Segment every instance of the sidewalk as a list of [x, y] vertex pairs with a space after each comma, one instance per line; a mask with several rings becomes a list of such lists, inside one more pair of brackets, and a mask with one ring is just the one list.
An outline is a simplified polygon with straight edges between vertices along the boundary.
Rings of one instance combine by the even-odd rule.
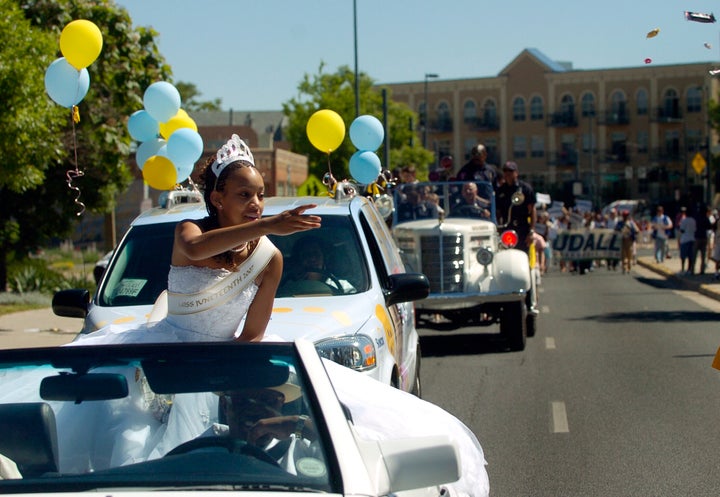
[[78, 318], [68, 318], [56, 316], [49, 307], [35, 310], [26, 311], [0, 316], [0, 349], [31, 347], [56, 346], [70, 342], [79, 331], [82, 325], [82, 320]]
[[[644, 267], [664, 276], [668, 279], [677, 282], [683, 289], [688, 290], [695, 291], [714, 299], [720, 301], [720, 280], [714, 280], [715, 263], [711, 260], [707, 266], [705, 274], [698, 274], [688, 275], [680, 273], [680, 259], [676, 250], [671, 250], [672, 257], [659, 264], [655, 262], [654, 256], [644, 256], [638, 257], [638, 265]], [[700, 264], [697, 261], [695, 269], [698, 272]]]

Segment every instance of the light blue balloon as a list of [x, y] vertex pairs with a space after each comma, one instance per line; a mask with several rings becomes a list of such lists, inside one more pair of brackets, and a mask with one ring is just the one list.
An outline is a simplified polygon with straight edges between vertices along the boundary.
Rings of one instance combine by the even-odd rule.
[[46, 91], [52, 100], [63, 107], [70, 108], [82, 101], [88, 92], [90, 81], [89, 73], [85, 68], [78, 70], [68, 63], [64, 57], [61, 57], [52, 62], [46, 71], [44, 80]]
[[194, 162], [186, 165], [179, 165], [175, 164], [177, 172], [177, 182], [180, 183], [186, 180], [190, 176], [194, 169]]
[[135, 112], [129, 117], [128, 124], [128, 129], [131, 136], [135, 141], [143, 142], [157, 138], [159, 131], [159, 124], [146, 110], [140, 110]]
[[350, 127], [349, 134], [352, 142], [358, 150], [367, 150], [374, 151], [378, 149], [382, 143], [384, 138], [384, 131], [382, 123], [376, 118], [370, 115], [363, 115], [356, 118], [352, 123]]
[[136, 161], [140, 170], [142, 170], [146, 161], [152, 156], [159, 155], [167, 157], [167, 153], [166, 140], [157, 138], [142, 142], [136, 151]]
[[381, 171], [381, 162], [378, 156], [373, 151], [367, 150], [360, 150], [352, 155], [349, 162], [350, 175], [360, 184], [369, 184], [376, 181]]
[[151, 84], [146, 90], [144, 94], [143, 101], [145, 109], [154, 119], [160, 123], [164, 123], [177, 114], [181, 105], [181, 98], [177, 89], [170, 83], [162, 81]]
[[173, 132], [167, 140], [167, 149], [168, 157], [178, 168], [181, 166], [192, 165], [201, 157], [203, 150], [203, 143], [202, 138], [197, 131], [190, 128], [180, 128]]

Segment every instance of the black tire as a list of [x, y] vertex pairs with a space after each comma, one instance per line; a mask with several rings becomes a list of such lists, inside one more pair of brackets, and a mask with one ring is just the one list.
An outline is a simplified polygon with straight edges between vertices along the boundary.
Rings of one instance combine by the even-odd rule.
[[423, 398], [421, 396], [422, 392], [420, 375], [421, 357], [421, 353], [420, 346], [418, 343], [417, 347], [416, 358], [415, 379], [413, 387], [410, 392], [413, 396], [414, 395], [419, 398]]
[[537, 316], [531, 313], [527, 313], [526, 320], [526, 333], [527, 337], [534, 337], [536, 333], [537, 320]]
[[504, 303], [500, 323], [500, 331], [512, 351], [521, 351], [525, 349], [527, 338], [527, 329], [526, 325], [527, 309], [524, 301], [511, 302]]

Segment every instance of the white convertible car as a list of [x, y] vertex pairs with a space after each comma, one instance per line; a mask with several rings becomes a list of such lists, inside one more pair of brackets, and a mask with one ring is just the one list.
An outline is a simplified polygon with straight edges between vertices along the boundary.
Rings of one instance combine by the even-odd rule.
[[[352, 411], [339, 401], [325, 367], [336, 365], [322, 360], [311, 342], [300, 340], [296, 342], [247, 344], [229, 343], [37, 348], [0, 350], [0, 494], [64, 495], [83, 493], [106, 496], [122, 494], [143, 495], [160, 490], [164, 495], [186, 495], [189, 491], [267, 496], [323, 494], [338, 496], [448, 496], [446, 486], [462, 477], [458, 445], [450, 434], [375, 440], [361, 437], [352, 420]], [[395, 393], [421, 403], [418, 399], [393, 389]], [[390, 388], [360, 377], [384, 389]], [[361, 376], [342, 367], [350, 375]]]
[[[310, 212], [322, 217], [322, 227], [316, 230], [271, 238], [284, 255], [284, 270], [267, 333], [289, 341], [301, 337], [312, 341], [323, 356], [370, 376], [384, 383], [420, 396], [420, 346], [415, 324], [413, 302], [427, 296], [429, 289], [427, 278], [423, 274], [407, 272], [387, 225], [373, 202], [361, 196], [339, 196], [335, 197], [276, 197], [266, 199], [264, 215], [272, 215], [304, 204], [315, 203], [319, 206]], [[64, 290], [54, 295], [53, 306], [55, 313], [62, 316], [84, 318], [82, 333], [88, 333], [110, 324], [142, 323], [146, 321], [158, 296], [166, 288], [175, 226], [180, 220], [204, 218], [207, 212], [201, 196], [195, 192], [177, 191], [171, 193], [167, 205], [146, 211], [135, 220], [112, 256], [93, 296], [85, 289]], [[325, 260], [309, 273], [302, 268], [308, 263], [317, 262], [313, 254], [319, 248]]]

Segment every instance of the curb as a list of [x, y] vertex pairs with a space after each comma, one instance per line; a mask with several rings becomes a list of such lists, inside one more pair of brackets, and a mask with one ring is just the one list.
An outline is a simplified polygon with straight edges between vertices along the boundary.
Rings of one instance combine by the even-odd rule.
[[667, 266], [639, 258], [637, 264], [658, 274], [663, 276], [667, 279], [677, 283], [683, 289], [697, 292], [715, 300], [720, 301], [720, 284], [705, 284], [679, 275], [670, 270]]

